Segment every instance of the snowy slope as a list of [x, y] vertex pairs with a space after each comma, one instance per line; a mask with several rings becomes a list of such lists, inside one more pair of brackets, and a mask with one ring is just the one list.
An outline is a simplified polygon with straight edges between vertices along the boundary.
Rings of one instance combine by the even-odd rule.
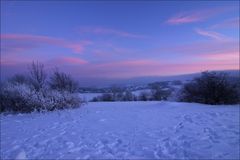
[[81, 93], [79, 94], [81, 98], [81, 99], [87, 102], [92, 100], [94, 97], [97, 97], [103, 94], [101, 93]]
[[1, 158], [28, 158], [32, 159], [37, 158], [43, 159], [50, 158], [70, 159], [95, 158], [146, 158], [150, 159], [159, 158], [198, 159], [202, 158], [223, 159], [239, 159], [239, 106], [215, 106], [185, 103], [167, 102], [92, 102], [78, 109], [51, 112], [43, 114], [37, 113], [17, 115], [9, 115], [5, 116], [1, 115]]

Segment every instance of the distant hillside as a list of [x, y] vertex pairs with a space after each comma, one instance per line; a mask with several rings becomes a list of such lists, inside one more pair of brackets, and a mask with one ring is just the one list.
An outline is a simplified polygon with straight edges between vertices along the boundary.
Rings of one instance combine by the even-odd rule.
[[[133, 82], [135, 84], [141, 84], [150, 83], [156, 81], [165, 81], [182, 80], [180, 81], [192, 80], [192, 79], [201, 75], [200, 71], [199, 73], [185, 74], [180, 75], [166, 76], [158, 76], [142, 77], [138, 77], [127, 80], [129, 83]], [[224, 72], [228, 74], [230, 76], [235, 77], [239, 77], [239, 70], [225, 70], [223, 71], [214, 71], [217, 72]]]
[[[91, 79], [87, 78], [83, 79], [84, 78], [79, 79], [79, 81], [82, 86], [97, 87], [106, 87], [114, 85], [120, 86], [133, 85], [143, 85], [154, 82], [161, 81], [170, 81], [179, 80], [183, 81], [190, 80], [200, 75], [201, 74], [200, 72], [198, 73], [187, 74], [168, 76], [152, 76], [138, 77], [126, 79], [102, 79], [104, 78]], [[223, 70], [221, 71], [215, 71], [218, 72], [224, 72], [233, 77], [239, 77], [239, 70]]]

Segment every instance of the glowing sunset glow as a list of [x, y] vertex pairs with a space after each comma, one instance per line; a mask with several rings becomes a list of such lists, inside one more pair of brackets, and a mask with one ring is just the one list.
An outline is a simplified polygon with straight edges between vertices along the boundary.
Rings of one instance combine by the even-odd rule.
[[77, 78], [86, 78], [90, 77], [99, 78], [131, 78], [141, 76], [158, 76], [182, 74], [198, 72], [206, 70], [218, 70], [239, 69], [239, 1], [215, 1], [209, 2], [205, 1], [195, 2], [188, 1], [184, 2], [166, 2], [162, 1], [156, 2], [91, 2], [65, 1], [61, 2], [55, 1], [44, 2], [36, 1], [1, 1], [1, 76], [6, 77], [19, 72], [25, 72], [27, 66], [33, 61], [38, 61], [44, 63], [46, 68], [50, 70], [55, 67], [61, 68], [64, 71], [68, 72]]

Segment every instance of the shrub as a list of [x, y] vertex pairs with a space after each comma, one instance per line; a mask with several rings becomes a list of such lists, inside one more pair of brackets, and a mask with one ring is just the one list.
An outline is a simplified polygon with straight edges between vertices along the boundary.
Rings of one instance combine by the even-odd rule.
[[123, 92], [125, 91], [121, 88], [116, 86], [112, 86], [110, 89], [111, 94], [112, 96], [112, 100], [115, 101], [122, 101], [123, 99], [123, 95], [124, 97]]
[[22, 112], [43, 111], [52, 111], [56, 109], [60, 109], [77, 107], [82, 103], [81, 100], [77, 94], [71, 94], [68, 92], [61, 92], [53, 90], [50, 90], [46, 88], [44, 89], [45, 90], [37, 91], [33, 89], [28, 85], [24, 84], [17, 84], [5, 83], [5, 84], [1, 89], [0, 96], [0, 100], [1, 112], [5, 111], [16, 112]]
[[168, 86], [168, 82], [156, 82], [154, 83], [149, 84], [150, 88], [151, 86], [151, 100], [166, 100], [169, 96], [171, 94], [170, 90]]
[[170, 96], [171, 92], [169, 90], [163, 89], [159, 87], [155, 88], [152, 88], [151, 92], [152, 96], [151, 99], [154, 100], [165, 100]]
[[98, 102], [99, 101], [99, 97], [95, 97], [91, 100], [89, 101], [93, 102]]
[[143, 101], [148, 101], [149, 100], [151, 95], [147, 92], [144, 92], [144, 91], [140, 93], [138, 97], [138, 100]]
[[[103, 93], [102, 95], [95, 97], [91, 100], [92, 102], [103, 101], [136, 101], [137, 99], [137, 97], [133, 94], [131, 93], [133, 92], [128, 91], [122, 92], [123, 91], [119, 92], [114, 93], [116, 94], [112, 93]], [[114, 96], [115, 94], [115, 98]]]
[[21, 112], [44, 111], [51, 111], [56, 109], [60, 109], [77, 107], [83, 103], [77, 93], [73, 93], [78, 90], [78, 86], [76, 82], [72, 80], [70, 76], [60, 72], [56, 71], [52, 77], [50, 85], [46, 83], [47, 76], [45, 72], [44, 73], [44, 68], [43, 64], [33, 62], [29, 69], [30, 73], [28, 76], [22, 75], [19, 74], [15, 75], [6, 82], [1, 84], [0, 99], [0, 107], [1, 107], [0, 111]]
[[195, 79], [189, 83], [185, 84], [181, 92], [180, 101], [194, 102], [208, 104], [235, 104], [239, 102], [239, 99], [238, 90], [236, 86], [228, 81], [227, 78], [228, 78], [226, 74], [222, 73], [210, 72], [203, 72], [201, 76]]
[[136, 98], [135, 97], [132, 93], [131, 91], [125, 91], [123, 98], [123, 101], [132, 101]]
[[0, 96], [0, 100], [1, 112], [8, 111], [13, 111], [30, 112], [34, 110], [37, 106], [35, 105], [30, 105], [29, 100], [33, 93], [29, 87], [25, 84], [15, 84], [5, 83], [5, 84], [1, 86]]
[[100, 97], [100, 101], [114, 101], [113, 95], [109, 93], [105, 93]]
[[62, 91], [67, 91], [71, 93], [72, 93], [76, 92], [79, 88], [78, 83], [71, 78], [71, 76], [66, 74], [62, 72], [59, 72], [57, 69], [50, 78], [50, 83], [49, 81], [50, 88], [55, 90]]
[[36, 91], [37, 91], [41, 90], [44, 86], [45, 85], [47, 76], [44, 70], [44, 65], [37, 62], [33, 62], [31, 66], [29, 68], [30, 76], [29, 81], [30, 79], [30, 83]]

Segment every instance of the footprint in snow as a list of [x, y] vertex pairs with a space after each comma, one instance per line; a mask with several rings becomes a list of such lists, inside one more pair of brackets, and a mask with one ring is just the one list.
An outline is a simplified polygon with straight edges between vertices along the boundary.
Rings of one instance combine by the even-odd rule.
[[175, 131], [175, 133], [179, 132], [183, 127], [184, 129], [184, 126], [182, 122], [179, 123], [179, 124], [174, 127]]
[[192, 118], [188, 115], [184, 115], [183, 117], [185, 121], [190, 122], [188, 123], [193, 123], [193, 122]]
[[221, 137], [217, 135], [217, 132], [210, 128], [206, 127], [205, 129], [204, 127], [204, 133], [206, 134], [207, 138], [208, 139], [212, 142], [215, 143], [219, 143], [219, 141], [218, 141], [220, 138]]

